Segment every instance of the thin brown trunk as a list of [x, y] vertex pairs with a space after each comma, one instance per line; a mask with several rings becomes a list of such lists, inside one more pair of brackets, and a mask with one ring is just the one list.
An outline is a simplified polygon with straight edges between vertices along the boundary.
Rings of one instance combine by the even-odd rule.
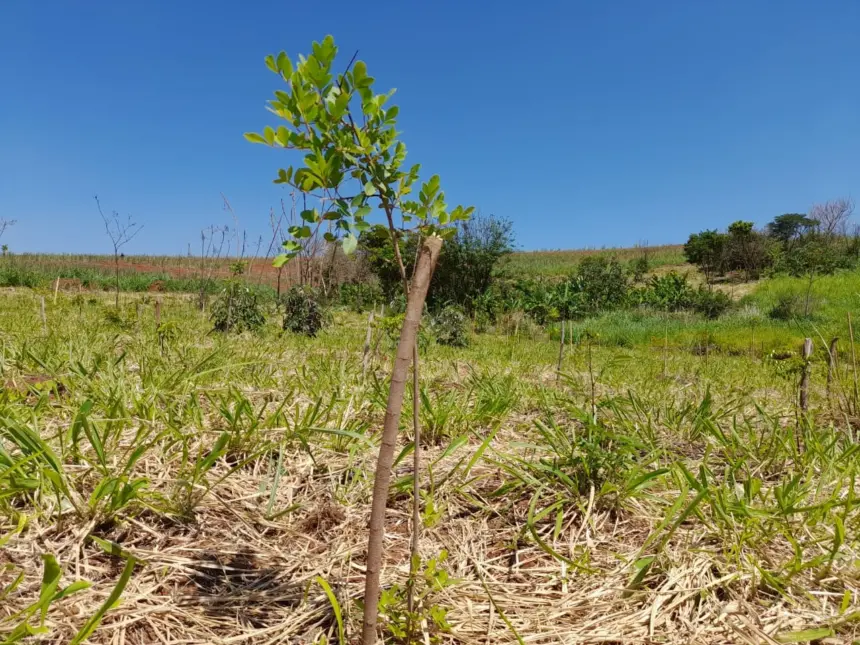
[[564, 349], [565, 337], [565, 329], [566, 325], [564, 320], [562, 320], [561, 323], [560, 341], [558, 358], [557, 365], [556, 382], [560, 380], [562, 366]]
[[412, 359], [422, 312], [433, 271], [442, 245], [442, 238], [434, 236], [424, 239], [420, 256], [416, 266], [407, 302], [406, 313], [400, 335], [391, 380], [381, 442], [375, 475], [369, 533], [366, 572], [362, 641], [363, 645], [374, 645], [377, 637], [377, 624], [385, 517], [391, 473], [409, 365]]
[[847, 316], [851, 351], [853, 386], [853, 398], [852, 402], [853, 406], [853, 411], [856, 415], [857, 410], [858, 396], [858, 378], [856, 358], [855, 346], [851, 313], [848, 311]]
[[362, 372], [362, 381], [364, 381], [369, 364], [371, 345], [373, 326], [374, 312], [372, 308], [368, 318], [366, 334], [363, 349]]
[[47, 333], [48, 330], [47, 325], [46, 309], [45, 304], [45, 300], [44, 296], [40, 296], [40, 316], [43, 328], [44, 333]]
[[837, 375], [838, 363], [838, 338], [834, 337], [831, 341], [828, 350], [828, 366], [826, 386], [826, 390], [828, 401], [830, 401], [833, 382]]
[[56, 305], [58, 294], [60, 280], [60, 277], [58, 276], [55, 281], [54, 287], [53, 302]]
[[161, 300], [156, 300], [155, 305], [155, 321], [156, 329], [161, 323]]
[[115, 287], [116, 291], [115, 296], [115, 306], [118, 310], [119, 306], [119, 293], [120, 289], [119, 270], [119, 258], [115, 254]]
[[415, 582], [417, 575], [417, 569], [421, 529], [420, 506], [420, 481], [419, 474], [421, 459], [421, 439], [420, 416], [419, 358], [417, 342], [413, 344], [413, 446], [413, 523], [411, 541], [410, 576], [408, 592], [408, 611], [414, 612], [414, 600]]
[[810, 359], [813, 349], [813, 342], [811, 338], [806, 338], [803, 345], [802, 352], [803, 363], [801, 376], [799, 398], [800, 407], [803, 414], [806, 414], [808, 410], [809, 384], [809, 379]]

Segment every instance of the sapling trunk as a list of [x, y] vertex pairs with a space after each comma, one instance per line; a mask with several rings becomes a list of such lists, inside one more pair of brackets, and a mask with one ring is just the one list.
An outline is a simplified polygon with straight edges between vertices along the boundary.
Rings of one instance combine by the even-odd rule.
[[40, 316], [44, 332], [47, 333], [48, 330], [47, 325], [47, 318], [46, 313], [45, 300], [44, 296], [40, 296]]
[[368, 317], [367, 327], [363, 350], [362, 369], [362, 382], [365, 378], [369, 363], [373, 327], [374, 311], [372, 307]]
[[810, 359], [813, 351], [813, 342], [811, 338], [805, 338], [802, 350], [802, 355], [803, 361], [800, 385], [799, 400], [801, 411], [804, 415], [808, 412], [809, 380]]
[[373, 645], [377, 638], [377, 624], [385, 519], [391, 473], [409, 365], [412, 361], [420, 320], [433, 271], [442, 245], [442, 238], [435, 236], [424, 238], [413, 276], [412, 284], [407, 301], [406, 313], [399, 339], [393, 368], [381, 441], [375, 475], [369, 533], [366, 572], [362, 641], [363, 645]]
[[828, 366], [826, 386], [826, 391], [828, 402], [831, 400], [831, 396], [832, 384], [837, 375], [838, 365], [838, 337], [834, 337], [831, 341], [828, 350]]
[[408, 610], [412, 613], [415, 609], [415, 581], [418, 573], [417, 569], [421, 531], [420, 504], [420, 480], [419, 475], [421, 459], [420, 397], [419, 368], [419, 355], [417, 341], [413, 346], [413, 447], [413, 521], [411, 541], [410, 576], [408, 592]]
[[858, 400], [858, 378], [854, 334], [851, 313], [848, 311], [847, 316], [851, 352], [852, 370], [853, 392], [852, 403], [852, 410], [856, 415]]
[[565, 322], [563, 319], [561, 323], [560, 341], [558, 359], [557, 365], [556, 382], [558, 382], [560, 378], [561, 374], [563, 358], [565, 338]]

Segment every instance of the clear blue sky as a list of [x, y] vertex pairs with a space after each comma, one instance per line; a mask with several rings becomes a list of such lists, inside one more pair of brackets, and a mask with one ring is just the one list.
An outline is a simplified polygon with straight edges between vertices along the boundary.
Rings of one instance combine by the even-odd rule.
[[310, 50], [310, 42], [331, 32], [347, 59], [357, 48], [381, 90], [394, 86], [410, 160], [441, 176], [451, 203], [463, 202], [514, 221], [519, 247], [528, 249], [680, 242], [692, 231], [723, 226], [740, 217], [762, 224], [779, 213], [807, 210], [813, 202], [860, 193], [860, 56], [856, 42], [860, 19], [859, 0], [654, 0], [491, 2], [295, 2], [56, 0], [1, 0], [0, 21], [0, 216], [19, 220], [3, 239], [16, 251], [91, 252], [108, 251], [92, 196], [98, 193], [105, 207], [134, 215], [146, 228], [127, 250], [131, 253], [184, 253], [190, 241], [195, 249], [201, 227], [231, 221], [222, 208], [220, 192], [229, 198], [251, 238], [267, 230], [267, 212], [286, 192], [270, 182], [289, 154], [249, 144], [241, 136], [272, 121], [264, 106], [280, 81], [264, 67], [263, 56], [285, 49], [292, 55]]

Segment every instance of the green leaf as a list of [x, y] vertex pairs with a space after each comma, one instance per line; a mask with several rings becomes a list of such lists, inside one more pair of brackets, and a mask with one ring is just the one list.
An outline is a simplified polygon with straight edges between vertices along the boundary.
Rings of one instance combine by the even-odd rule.
[[88, 620], [71, 641], [69, 645], [79, 645], [87, 639], [97, 628], [108, 611], [118, 604], [119, 600], [133, 573], [137, 560], [130, 556], [127, 561], [118, 581], [108, 597], [92, 617]]
[[372, 207], [365, 205], [359, 208], [355, 213], [355, 218], [364, 218], [372, 212]]
[[322, 587], [330, 603], [336, 620], [338, 632], [338, 643], [347, 643], [341, 608], [336, 596], [327, 581], [318, 575], [315, 579], [318, 584]]
[[253, 143], [265, 144], [267, 143], [264, 137], [259, 134], [250, 132], [244, 134], [245, 139], [250, 142]]
[[302, 226], [293, 225], [288, 228], [288, 232], [294, 237], [300, 239], [309, 238], [311, 235], [311, 231], [310, 227], [306, 225]]
[[278, 254], [273, 260], [272, 267], [279, 268], [285, 265], [291, 258], [291, 256], [287, 254]]
[[263, 137], [265, 141], [268, 145], [273, 145], [275, 138], [275, 132], [271, 126], [265, 126], [263, 133]]
[[374, 195], [376, 191], [376, 190], [372, 182], [368, 181], [364, 186], [363, 188], [365, 195], [370, 196]]
[[317, 223], [319, 220], [319, 216], [316, 209], [309, 209], [300, 211], [300, 217], [305, 221], [311, 223]]
[[61, 570], [55, 557], [51, 554], [43, 554], [42, 557], [44, 563], [42, 583], [40, 591], [39, 602], [41, 609], [40, 621], [43, 626], [47, 615], [49, 604], [55, 593], [59, 583], [61, 575]]
[[293, 73], [293, 66], [289, 58], [286, 53], [282, 51], [278, 54], [277, 61], [277, 69], [285, 78], [289, 78]]
[[805, 630], [788, 632], [783, 632], [776, 635], [775, 640], [781, 643], [800, 643], [818, 640], [834, 635], [834, 631], [830, 628], [818, 628]]
[[342, 246], [343, 244], [343, 250], [346, 255], [349, 255], [353, 253], [357, 247], [358, 240], [356, 236], [352, 234], [347, 234], [343, 239]]
[[276, 73], [279, 71], [276, 65], [274, 57], [271, 55], [267, 55], [265, 58], [265, 63], [269, 70]]

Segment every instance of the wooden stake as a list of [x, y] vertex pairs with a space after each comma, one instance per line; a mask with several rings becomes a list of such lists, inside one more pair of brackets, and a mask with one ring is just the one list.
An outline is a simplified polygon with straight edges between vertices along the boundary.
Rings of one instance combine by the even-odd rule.
[[562, 365], [565, 341], [565, 335], [566, 321], [562, 320], [561, 323], [560, 341], [558, 358], [556, 378], [556, 384], [560, 380]]
[[161, 300], [156, 300], [155, 305], [155, 321], [156, 327], [160, 326], [161, 320]]
[[808, 410], [809, 382], [809, 377], [810, 359], [813, 349], [813, 342], [811, 338], [806, 338], [803, 343], [802, 352], [803, 362], [801, 376], [799, 398], [801, 413], [806, 414]]
[[53, 300], [53, 304], [56, 304], [57, 300], [58, 292], [60, 281], [60, 277], [58, 276], [55, 281], [54, 287]]
[[851, 313], [849, 311], [847, 315], [851, 353], [852, 366], [853, 388], [853, 412], [857, 413], [858, 391], [858, 377], [857, 370], [855, 346], [852, 321]]
[[374, 317], [374, 310], [371, 308], [368, 318], [365, 340], [363, 349], [362, 372], [362, 381], [365, 378], [369, 363], [372, 335], [372, 328]]
[[45, 296], [40, 296], [40, 316], [44, 332], [47, 333], [47, 321], [45, 300]]
[[838, 338], [834, 337], [831, 341], [828, 350], [828, 366], [826, 386], [827, 399], [830, 400], [831, 396], [832, 383], [837, 374], [838, 364]]
[[668, 322], [665, 327], [664, 336], [663, 359], [663, 371], [662, 376], [664, 380], [667, 376], [667, 371], [668, 349]]

